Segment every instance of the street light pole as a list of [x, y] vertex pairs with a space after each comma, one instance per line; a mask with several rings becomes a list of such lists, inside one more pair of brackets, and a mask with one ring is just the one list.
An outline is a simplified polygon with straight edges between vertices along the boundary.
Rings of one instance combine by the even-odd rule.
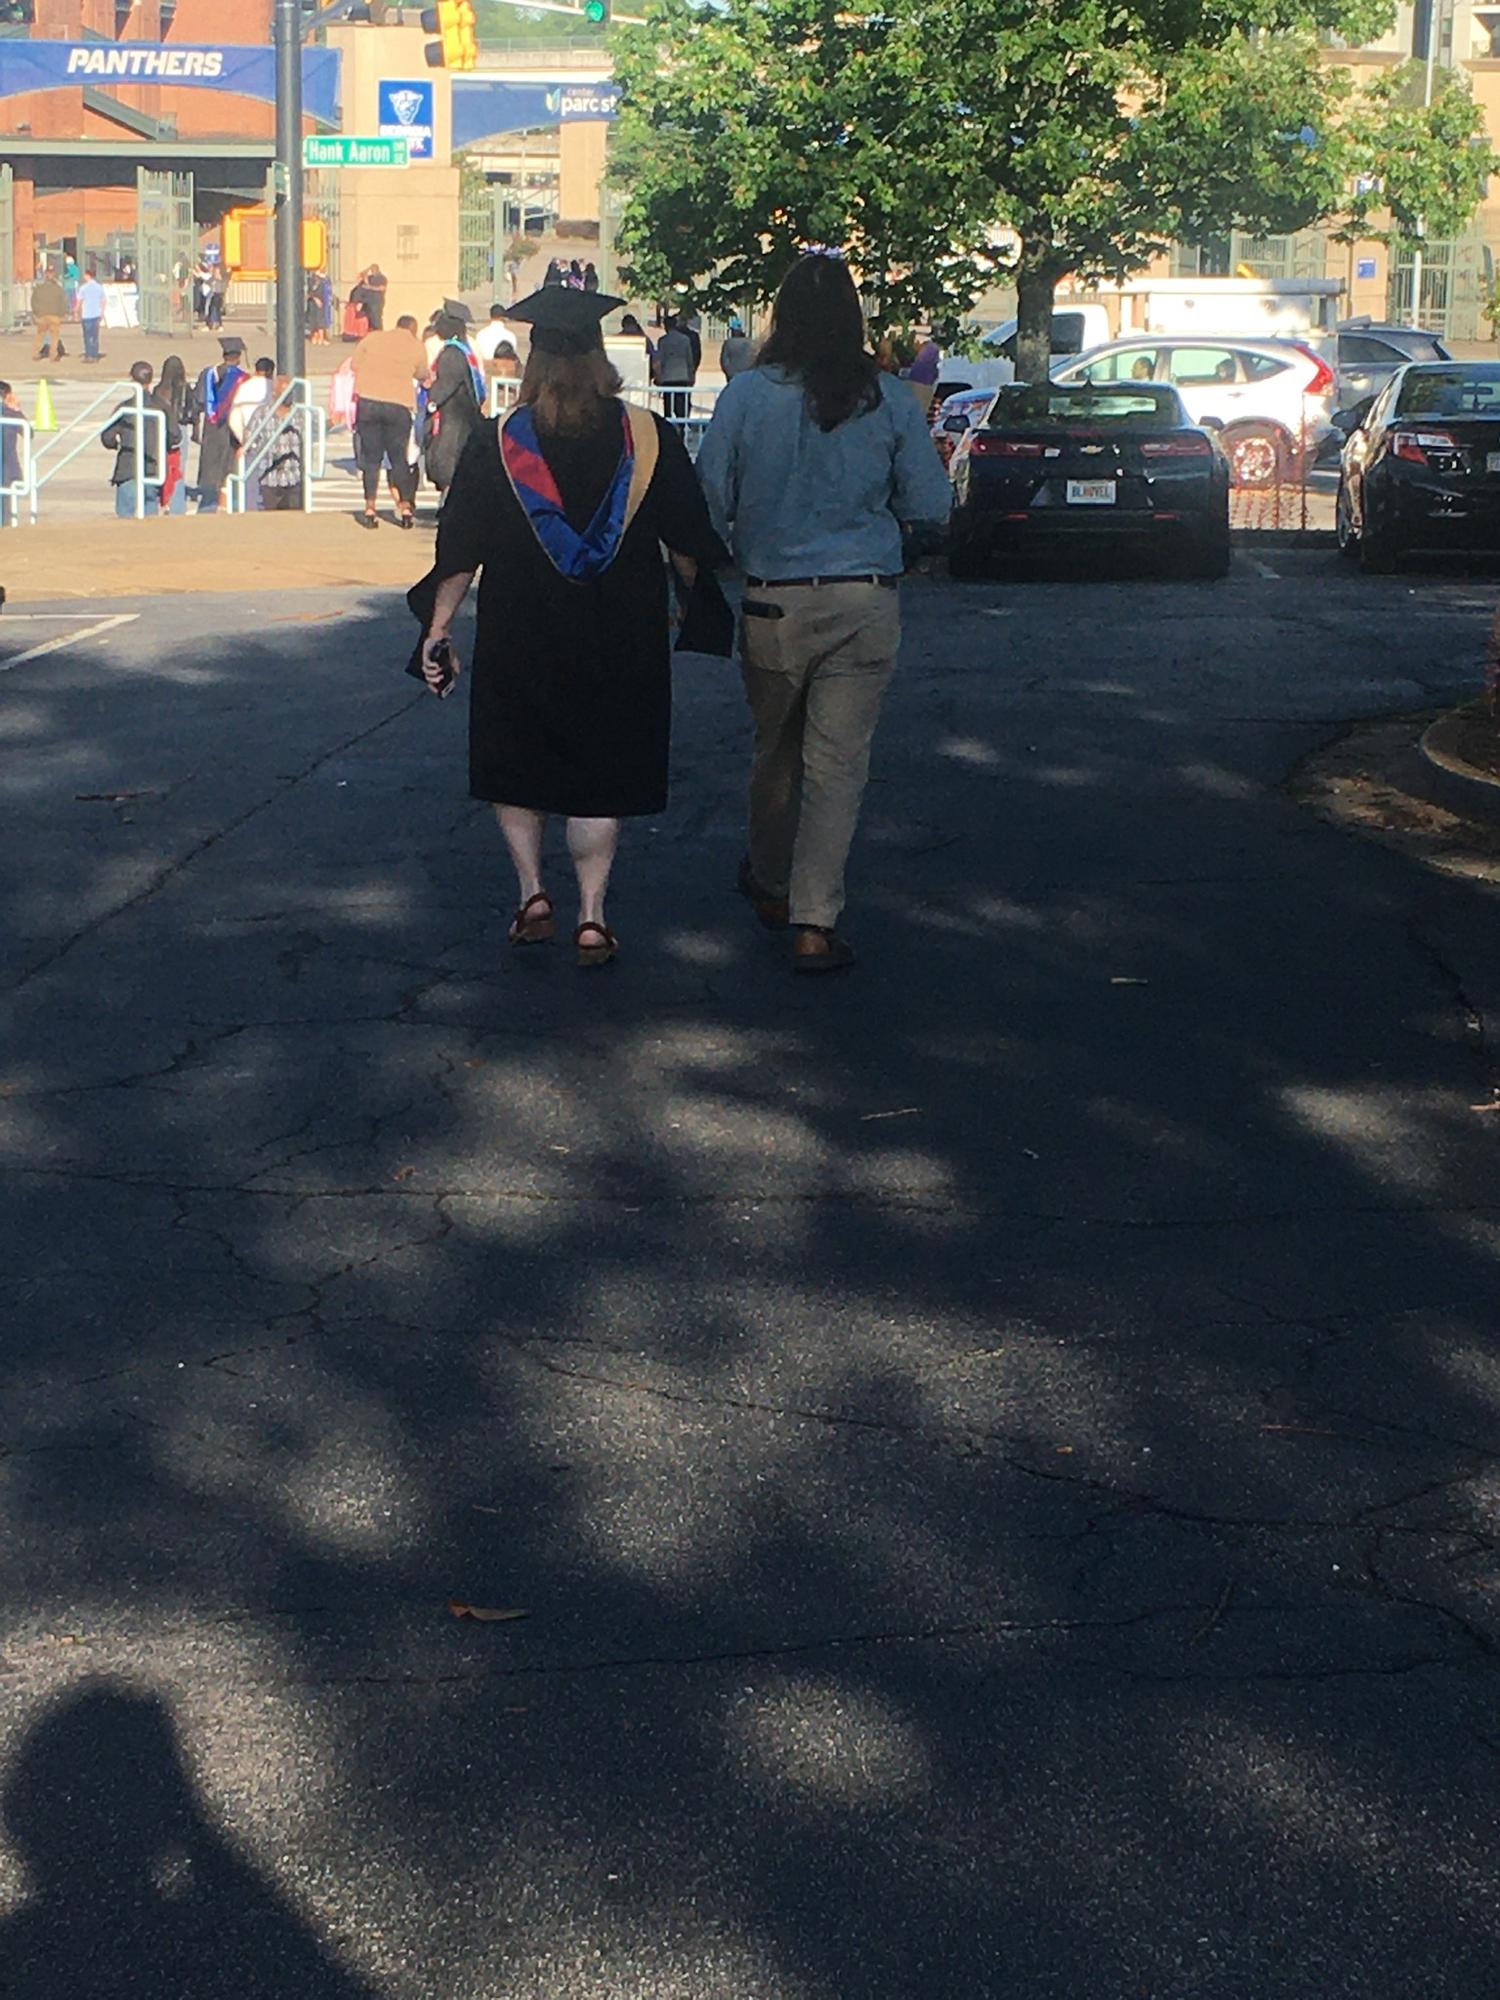
[[[1446, 0], [1430, 0], [1424, 80], [1423, 103], [1424, 110], [1430, 107], [1433, 101], [1439, 40], [1444, 36]], [[1420, 327], [1422, 316], [1422, 288], [1424, 267], [1425, 217], [1420, 217], [1417, 224], [1417, 238], [1413, 251], [1411, 304], [1409, 324], [1414, 328]]]
[[301, 19], [300, 0], [275, 0], [274, 23], [276, 70], [276, 205], [275, 209], [276, 339], [278, 369], [294, 379], [305, 374], [305, 278], [302, 259], [303, 213]]

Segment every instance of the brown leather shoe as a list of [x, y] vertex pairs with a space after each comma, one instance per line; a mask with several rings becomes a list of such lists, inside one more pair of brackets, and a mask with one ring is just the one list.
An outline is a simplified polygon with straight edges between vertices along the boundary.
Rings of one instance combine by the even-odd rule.
[[737, 880], [737, 891], [750, 902], [759, 921], [768, 929], [786, 929], [789, 923], [789, 904], [787, 899], [774, 897], [757, 883], [752, 873], [748, 854], [740, 862]]
[[794, 972], [812, 974], [827, 973], [849, 968], [857, 962], [857, 955], [853, 947], [831, 929], [813, 926], [797, 926], [792, 944], [792, 959]]

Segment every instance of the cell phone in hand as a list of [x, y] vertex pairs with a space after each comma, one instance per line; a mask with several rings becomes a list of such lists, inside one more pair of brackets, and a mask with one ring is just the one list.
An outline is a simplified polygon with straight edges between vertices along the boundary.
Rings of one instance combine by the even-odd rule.
[[427, 659], [440, 670], [441, 678], [433, 689], [441, 699], [451, 692], [456, 680], [451, 644], [446, 636], [433, 646]]

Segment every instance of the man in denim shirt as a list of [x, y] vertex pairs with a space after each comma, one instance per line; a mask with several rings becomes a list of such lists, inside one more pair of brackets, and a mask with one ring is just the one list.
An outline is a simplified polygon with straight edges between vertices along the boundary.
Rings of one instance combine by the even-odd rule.
[[917, 400], [907, 384], [881, 374], [866, 349], [858, 295], [842, 260], [809, 255], [788, 274], [776, 301], [772, 334], [756, 366], [724, 389], [697, 462], [716, 528], [745, 573], [742, 666], [756, 734], [750, 785], [749, 849], [739, 884], [768, 928], [793, 927], [793, 969], [812, 974], [852, 965], [856, 954], [835, 929], [844, 905], [844, 873], [868, 774], [871, 741], [899, 650], [903, 523], [942, 525], [948, 518], [951, 489]]

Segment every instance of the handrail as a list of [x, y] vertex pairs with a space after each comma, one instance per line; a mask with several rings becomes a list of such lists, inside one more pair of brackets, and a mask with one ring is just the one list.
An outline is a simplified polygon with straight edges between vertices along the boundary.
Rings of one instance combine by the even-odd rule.
[[[30, 520], [34, 523], [38, 517], [41, 491], [57, 473], [98, 440], [113, 418], [128, 411], [136, 427], [138, 474], [135, 484], [135, 519], [144, 519], [145, 488], [154, 487], [159, 490], [164, 482], [167, 453], [167, 414], [158, 407], [146, 408], [146, 391], [140, 383], [128, 381], [104, 386], [89, 403], [54, 435], [32, 449], [28, 491]], [[159, 427], [158, 475], [154, 478], [145, 476], [146, 453], [144, 423]], [[127, 400], [115, 403], [104, 422], [97, 421], [102, 405], [119, 396], [123, 390]], [[74, 432], [82, 433], [72, 447], [52, 461], [59, 446]]]
[[[0, 435], [8, 428], [20, 431], [19, 466], [21, 475], [17, 480], [0, 485], [0, 501], [9, 501], [9, 510], [0, 506], [0, 517], [8, 510], [12, 526], [21, 526], [24, 503], [31, 498], [34, 463], [32, 446], [33, 428], [32, 421], [23, 415], [9, 414], [0, 409]], [[0, 518], [0, 527], [6, 523]]]
[[[301, 498], [303, 512], [311, 511], [313, 480], [323, 477], [326, 469], [327, 417], [314, 401], [309, 379], [300, 377], [289, 380], [286, 387], [268, 404], [271, 415], [281, 410], [298, 429], [302, 475]], [[248, 481], [269, 461], [284, 425], [277, 425], [257, 451], [248, 455], [242, 450], [239, 462], [226, 481], [227, 511], [245, 513]]]

